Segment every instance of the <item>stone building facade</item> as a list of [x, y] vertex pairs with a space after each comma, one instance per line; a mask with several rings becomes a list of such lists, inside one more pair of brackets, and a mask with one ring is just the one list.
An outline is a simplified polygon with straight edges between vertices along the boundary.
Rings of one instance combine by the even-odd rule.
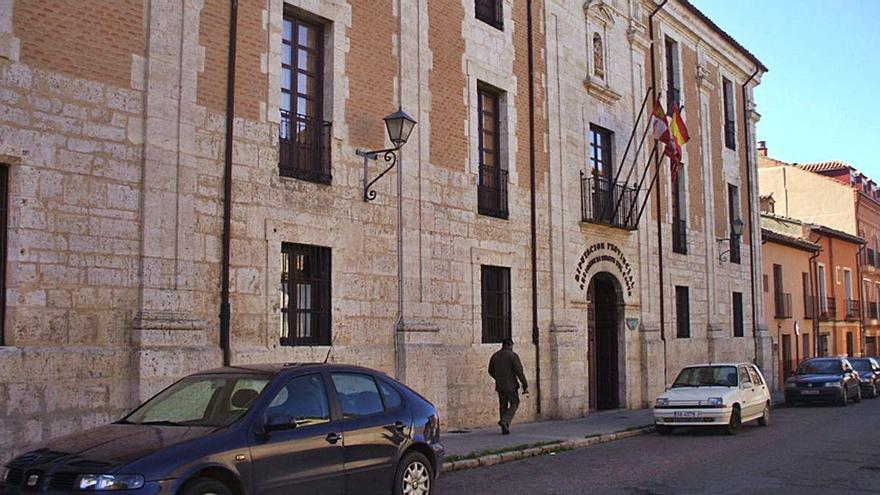
[[[367, 365], [395, 375], [437, 403], [447, 428], [491, 423], [497, 404], [484, 368], [500, 337], [512, 335], [536, 393], [521, 408], [523, 419], [578, 416], [597, 409], [645, 406], [686, 363], [726, 360], [771, 362], [759, 285], [761, 260], [752, 91], [767, 68], [686, 0], [541, 1], [239, 0], [236, 4], [217, 0], [84, 0], [73, 11], [61, 4], [13, 0], [0, 3], [0, 159], [7, 179], [5, 299], [0, 363], [0, 451], [9, 453], [30, 442], [107, 422], [185, 373], [229, 363], [326, 360]], [[653, 140], [624, 154], [630, 132], [640, 137], [648, 117], [636, 118], [652, 86], [665, 105], [670, 93], [681, 106], [691, 134], [676, 181], [666, 160], [649, 161]], [[364, 158], [356, 152], [390, 147], [381, 119], [400, 107], [419, 121], [389, 173], [374, 185], [375, 199], [364, 201]], [[228, 253], [230, 339], [221, 332], [222, 276]], [[390, 162], [366, 159], [370, 179]], [[227, 183], [230, 189], [228, 231], [223, 222]]]

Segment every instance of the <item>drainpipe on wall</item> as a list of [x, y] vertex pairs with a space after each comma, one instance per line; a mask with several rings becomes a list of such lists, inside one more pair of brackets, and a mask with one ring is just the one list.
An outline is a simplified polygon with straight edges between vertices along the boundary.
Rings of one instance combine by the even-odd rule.
[[[819, 310], [820, 304], [818, 298], [818, 271], [816, 267], [816, 260], [822, 252], [821, 247], [814, 254], [810, 256], [809, 265], [811, 285], [810, 290], [811, 297], [814, 302], [812, 310], [813, 338], [812, 344], [814, 357], [818, 356], [819, 342]], [[822, 237], [821, 233], [818, 238], [812, 242], [818, 244]]]
[[[861, 309], [868, 309], [867, 294], [863, 294], [864, 282], [862, 278], [860, 257], [866, 248], [867, 250], [867, 242], [859, 247], [856, 254], [856, 278], [858, 286], [860, 301], [860, 317], [859, 321], [860, 327], [860, 349], [862, 355], [866, 355], [866, 326], [865, 322], [866, 318], [866, 312]], [[856, 233], [861, 236], [858, 226], [860, 217], [860, 194], [858, 190], [855, 190]]]
[[224, 167], [224, 196], [222, 242], [221, 280], [220, 327], [220, 345], [223, 355], [223, 365], [228, 367], [231, 363], [231, 335], [230, 328], [231, 312], [229, 298], [230, 261], [231, 220], [232, 192], [232, 150], [233, 146], [235, 77], [237, 32], [236, 28], [237, 22], [238, 0], [231, 0], [230, 11], [229, 44], [227, 74], [226, 123]]
[[536, 150], [535, 115], [534, 62], [532, 0], [527, 0], [527, 42], [528, 50], [529, 132], [530, 154], [530, 207], [531, 253], [532, 340], [535, 350], [535, 374], [536, 412], [540, 416], [542, 411], [541, 398], [541, 374], [540, 345], [538, 321], [537, 268], [536, 202]]
[[[668, 382], [667, 349], [667, 343], [665, 335], [665, 298], [663, 252], [661, 204], [661, 187], [659, 182], [656, 191], [656, 222], [658, 241], [659, 298], [660, 298], [660, 337], [663, 344], [664, 372], [663, 379], [664, 387]], [[662, 8], [666, 4], [668, 0], [663, 0], [650, 14], [648, 20], [649, 35], [651, 42], [651, 51], [650, 55], [651, 71], [651, 85], [652, 97], [656, 103], [657, 97], [655, 47], [653, 18]], [[659, 153], [655, 153], [655, 174], [660, 178], [660, 164], [661, 158]]]
[[742, 97], [745, 147], [746, 157], [746, 174], [748, 201], [748, 220], [749, 234], [752, 239], [750, 243], [750, 275], [752, 307], [752, 319], [754, 351], [754, 357], [753, 362], [757, 364], [758, 358], [757, 314], [756, 307], [755, 266], [755, 233], [753, 227], [753, 205], [751, 173], [752, 173], [750, 137], [748, 117], [748, 97], [747, 86], [757, 75], [760, 69], [756, 66], [755, 70], [747, 80], [742, 84]]

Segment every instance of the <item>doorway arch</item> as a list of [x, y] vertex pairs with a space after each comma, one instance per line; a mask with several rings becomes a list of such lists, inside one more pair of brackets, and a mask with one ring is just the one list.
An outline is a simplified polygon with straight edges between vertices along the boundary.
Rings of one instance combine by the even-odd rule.
[[588, 343], [590, 386], [590, 410], [601, 410], [616, 409], [620, 407], [620, 358], [620, 330], [622, 318], [622, 294], [619, 282], [614, 276], [606, 272], [596, 274], [591, 280], [587, 291], [591, 302], [588, 329]]

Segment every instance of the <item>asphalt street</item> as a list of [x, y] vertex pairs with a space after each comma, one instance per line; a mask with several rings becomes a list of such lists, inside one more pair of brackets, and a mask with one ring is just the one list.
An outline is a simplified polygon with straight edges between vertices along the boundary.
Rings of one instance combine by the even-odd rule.
[[740, 435], [731, 437], [712, 430], [681, 430], [669, 437], [652, 434], [571, 451], [494, 466], [446, 474], [439, 481], [438, 494], [483, 494], [524, 495], [585, 493], [660, 494], [686, 493], [731, 494], [797, 493], [802, 494], [858, 493], [880, 493], [880, 399], [866, 399], [860, 404], [851, 404], [847, 407], [822, 406], [773, 409], [770, 427], [761, 427], [753, 423], [744, 426]]

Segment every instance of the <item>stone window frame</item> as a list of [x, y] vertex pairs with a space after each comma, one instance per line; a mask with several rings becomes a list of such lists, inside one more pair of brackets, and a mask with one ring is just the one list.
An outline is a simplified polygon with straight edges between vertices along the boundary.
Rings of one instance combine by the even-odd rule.
[[[741, 130], [738, 122], [740, 117], [740, 109], [737, 103], [737, 80], [733, 69], [718, 61], [717, 80], [716, 86], [719, 96], [719, 115], [721, 116], [719, 130], [720, 143], [723, 155], [734, 161], [738, 162], [739, 145], [737, 141], [741, 132]], [[728, 148], [726, 138], [724, 82], [726, 80], [731, 84], [732, 114], [732, 119], [734, 127], [734, 148]]]
[[[345, 123], [344, 105], [347, 81], [346, 70], [346, 54], [348, 50], [348, 29], [351, 25], [351, 8], [346, 4], [340, 4], [317, 0], [268, 0], [268, 10], [263, 10], [263, 25], [268, 33], [268, 50], [261, 55], [261, 71], [268, 75], [266, 103], [261, 103], [261, 114], [266, 122], [280, 125], [281, 87], [282, 33], [285, 10], [297, 11], [312, 19], [319, 19], [324, 23], [323, 48], [324, 73], [323, 78], [322, 117], [332, 123], [332, 138], [344, 139], [347, 134]], [[334, 149], [331, 145], [331, 156]]]
[[281, 287], [287, 282], [287, 309], [281, 308], [282, 323], [286, 312], [288, 328], [288, 339], [281, 338], [279, 342], [281, 346], [291, 347], [314, 346], [326, 346], [331, 344], [333, 335], [332, 322], [332, 303], [333, 299], [332, 282], [332, 248], [325, 246], [310, 244], [282, 242], [281, 249], [283, 262], [285, 256], [289, 256], [288, 265], [293, 262], [293, 256], [298, 254], [307, 253], [317, 258], [317, 265], [326, 265], [326, 267], [318, 266], [319, 271], [326, 269], [327, 273], [327, 278], [316, 276], [311, 277], [309, 291], [310, 308], [308, 322], [315, 321], [315, 333], [303, 341], [298, 342], [296, 336], [291, 336], [292, 331], [296, 329], [293, 322], [296, 315], [290, 314], [296, 304], [294, 287], [296, 280], [293, 276], [293, 269], [288, 267], [288, 279], [280, 281]]
[[471, 344], [478, 345], [494, 346], [498, 343], [485, 343], [482, 339], [482, 294], [481, 269], [483, 265], [503, 267], [509, 268], [510, 280], [511, 315], [510, 330], [511, 338], [517, 341], [517, 306], [518, 266], [515, 254], [511, 252], [501, 252], [473, 246], [471, 250], [471, 278], [472, 296]]
[[[584, 46], [586, 50], [587, 82], [594, 78], [606, 86], [611, 87], [611, 75], [608, 42], [609, 38], [608, 31], [615, 23], [614, 17], [615, 9], [607, 4], [604, 0], [589, 0], [583, 5], [585, 31]], [[597, 75], [594, 60], [594, 53], [595, 49], [594, 42], [597, 35], [602, 43], [602, 57], [604, 69], [602, 76]]]
[[467, 127], [468, 131], [468, 161], [467, 170], [473, 177], [473, 184], [477, 183], [480, 162], [478, 101], [479, 95], [478, 88], [482, 83], [497, 89], [500, 93], [499, 98], [499, 124], [500, 145], [499, 162], [508, 173], [508, 191], [512, 191], [518, 182], [518, 175], [516, 166], [517, 152], [516, 134], [517, 130], [517, 117], [515, 104], [517, 85], [516, 77], [512, 74], [502, 74], [473, 60], [467, 60], [467, 73], [468, 87], [467, 91], [468, 115]]
[[[500, 314], [491, 316], [502, 319], [501, 325], [506, 328], [501, 328], [501, 334], [494, 338], [487, 334], [487, 318], [489, 318], [485, 311], [481, 311], [481, 344], [497, 344], [502, 343], [504, 339], [512, 337], [512, 301], [511, 268], [507, 266], [480, 264], [481, 285], [480, 289], [481, 309], [483, 305], [482, 302], [488, 297], [487, 293], [487, 289], [483, 284], [483, 279], [486, 271], [496, 272], [495, 274], [502, 278], [506, 275], [506, 313], [502, 310]], [[498, 295], [503, 298], [505, 294], [502, 290]]]

